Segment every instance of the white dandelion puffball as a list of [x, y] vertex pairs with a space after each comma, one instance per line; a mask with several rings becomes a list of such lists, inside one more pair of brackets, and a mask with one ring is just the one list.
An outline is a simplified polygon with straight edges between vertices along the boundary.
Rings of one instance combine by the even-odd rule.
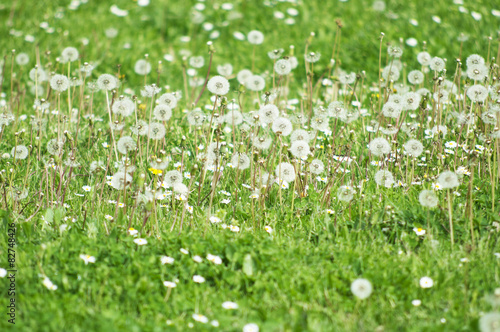
[[247, 154], [243, 153], [236, 153], [232, 156], [231, 161], [231, 163], [233, 166], [234, 167], [241, 170], [247, 169], [250, 165], [251, 162], [250, 159]]
[[123, 97], [115, 101], [111, 109], [114, 114], [121, 115], [124, 117], [127, 117], [133, 114], [135, 110], [135, 104], [131, 99], [127, 97]]
[[273, 121], [272, 128], [273, 132], [278, 133], [278, 132], [283, 136], [288, 136], [292, 132], [293, 128], [291, 121], [286, 118], [280, 117]]
[[309, 133], [305, 130], [301, 129], [295, 129], [291, 134], [290, 140], [293, 142], [299, 140], [304, 141], [308, 143], [311, 139], [311, 137]]
[[173, 187], [175, 184], [182, 183], [182, 175], [179, 171], [175, 170], [174, 170], [167, 172], [164, 176], [164, 180], [167, 186], [169, 187]]
[[310, 148], [308, 143], [306, 141], [298, 140], [293, 142], [291, 146], [290, 151], [292, 155], [298, 158], [304, 158], [308, 156], [310, 152]]
[[159, 140], [163, 138], [165, 136], [166, 132], [165, 126], [163, 124], [156, 122], [154, 122], [150, 124], [148, 128], [148, 137], [154, 140]]
[[50, 81], [50, 85], [53, 90], [61, 92], [67, 90], [70, 84], [70, 83], [67, 77], [63, 75], [57, 74], [52, 77]]
[[151, 69], [151, 64], [147, 61], [144, 59], [140, 59], [135, 63], [134, 70], [138, 75], [146, 75], [150, 73]]
[[414, 71], [409, 72], [408, 76], [408, 80], [411, 84], [416, 85], [418, 85], [424, 82], [424, 75], [421, 71], [417, 70], [412, 70]]
[[272, 123], [275, 120], [279, 117], [279, 111], [278, 107], [272, 104], [267, 104], [259, 109], [259, 119], [261, 123], [266, 124]]
[[153, 112], [155, 119], [159, 120], [160, 121], [167, 121], [171, 118], [172, 114], [172, 112], [171, 107], [170, 107], [166, 104], [160, 104], [155, 107]]
[[264, 39], [264, 34], [261, 32], [257, 30], [253, 30], [249, 32], [247, 36], [248, 42], [251, 44], [258, 45], [263, 43]]
[[442, 59], [438, 57], [435, 57], [431, 59], [429, 65], [431, 70], [438, 71], [438, 72], [443, 70], [444, 68], [445, 70], [445, 61]]
[[117, 80], [113, 75], [109, 74], [104, 74], [100, 75], [97, 81], [97, 85], [100, 90], [111, 90], [117, 87]]
[[491, 313], [487, 313], [480, 318], [479, 323], [479, 327], [481, 332], [500, 332], [500, 313], [496, 312], [489, 312]]
[[162, 95], [161, 95], [158, 100], [159, 104], [164, 104], [168, 106], [172, 109], [176, 107], [177, 105], [177, 97], [172, 93], [166, 93]]
[[383, 186], [389, 188], [394, 184], [394, 180], [393, 176], [391, 172], [386, 170], [379, 170], [375, 175], [375, 181], [378, 185]]
[[15, 157], [15, 159], [23, 160], [26, 159], [29, 153], [29, 151], [27, 147], [23, 145], [19, 145], [17, 146], [12, 148], [11, 153], [11, 155]]
[[245, 81], [245, 85], [249, 90], [254, 91], [260, 91], [264, 90], [266, 84], [264, 79], [262, 76], [258, 75], [253, 75]]
[[137, 145], [136, 140], [129, 136], [123, 136], [118, 140], [117, 145], [117, 150], [122, 154], [126, 154], [132, 151], [136, 151]]
[[277, 165], [275, 172], [276, 176], [278, 179], [286, 181], [286, 182], [290, 182], [295, 180], [295, 169], [293, 165], [289, 163], [285, 162], [280, 163], [282, 164]]
[[386, 139], [382, 138], [374, 138], [369, 144], [369, 148], [372, 154], [376, 156], [382, 156], [391, 152], [391, 147], [389, 143]]
[[317, 175], [322, 173], [324, 170], [325, 169], [324, 164], [320, 159], [315, 159], [313, 160], [312, 160], [309, 166], [309, 171], [312, 173]]
[[450, 189], [459, 186], [459, 183], [457, 174], [451, 171], [445, 171], [439, 174], [437, 181], [441, 186], [444, 189]]
[[287, 75], [291, 72], [291, 68], [292, 69], [290, 61], [285, 59], [281, 59], [277, 61], [276, 62], [274, 68], [276, 73], [279, 75], [283, 76]]
[[225, 78], [221, 76], [214, 76], [208, 81], [207, 86], [208, 90], [212, 93], [216, 95], [222, 96], [227, 94], [229, 91], [230, 86], [229, 81]]
[[408, 154], [412, 156], [413, 157], [419, 157], [422, 153], [424, 148], [422, 143], [419, 141], [415, 139], [411, 139], [404, 144], [404, 148]]
[[348, 186], [342, 186], [338, 189], [337, 193], [337, 197], [339, 200], [347, 203], [351, 201], [354, 197], [354, 189]]
[[432, 208], [437, 206], [439, 202], [439, 200], [435, 193], [431, 190], [424, 190], [420, 192], [419, 197], [419, 201], [422, 206]]
[[239, 71], [236, 78], [240, 84], [245, 84], [249, 78], [250, 79], [253, 75], [253, 74], [250, 70], [246, 69], [242, 69], [244, 70]]
[[67, 47], [62, 51], [61, 56], [62, 63], [63, 62], [72, 62], [77, 60], [79, 56], [79, 53], [77, 49], [73, 47]]
[[372, 291], [372, 285], [369, 280], [360, 278], [353, 281], [351, 285], [351, 290], [354, 295], [360, 299], [364, 299], [369, 297], [371, 295]]

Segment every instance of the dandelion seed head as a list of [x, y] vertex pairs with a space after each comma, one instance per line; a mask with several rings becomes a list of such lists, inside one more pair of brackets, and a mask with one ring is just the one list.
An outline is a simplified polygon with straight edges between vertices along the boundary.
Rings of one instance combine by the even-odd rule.
[[351, 290], [354, 295], [358, 298], [361, 299], [365, 299], [369, 297], [371, 295], [372, 291], [372, 285], [369, 280], [360, 278], [355, 280], [351, 283]]
[[208, 81], [207, 85], [207, 89], [212, 93], [216, 95], [222, 96], [226, 95], [229, 91], [230, 86], [229, 81], [225, 78], [221, 76], [214, 76]]

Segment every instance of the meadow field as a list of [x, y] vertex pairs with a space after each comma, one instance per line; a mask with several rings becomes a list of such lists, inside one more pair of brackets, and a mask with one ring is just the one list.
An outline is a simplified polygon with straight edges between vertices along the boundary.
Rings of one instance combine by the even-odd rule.
[[408, 0], [184, 0], [9, 0], [0, 2], [0, 253], [1, 331], [444, 331], [500, 332], [500, 3], [492, 0]]

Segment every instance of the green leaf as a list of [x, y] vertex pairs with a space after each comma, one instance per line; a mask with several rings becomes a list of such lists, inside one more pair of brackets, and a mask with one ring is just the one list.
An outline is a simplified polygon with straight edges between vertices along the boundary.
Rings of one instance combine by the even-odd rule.
[[243, 265], [242, 269], [243, 273], [247, 275], [248, 276], [252, 276], [254, 273], [255, 269], [255, 265], [254, 260], [253, 260], [251, 255], [250, 254], [246, 254], [243, 261]]
[[44, 218], [47, 223], [52, 223], [54, 219], [54, 211], [50, 208], [49, 208], [45, 211]]

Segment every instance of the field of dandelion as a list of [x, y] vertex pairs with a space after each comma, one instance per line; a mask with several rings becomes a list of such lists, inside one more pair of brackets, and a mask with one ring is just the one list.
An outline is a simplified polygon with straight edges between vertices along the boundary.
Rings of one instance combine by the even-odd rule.
[[1, 330], [50, 331], [500, 331], [500, 82], [500, 5], [494, 1], [268, 0], [120, 0], [114, 1], [64, 0], [10, 0], [0, 3], [0, 249]]

